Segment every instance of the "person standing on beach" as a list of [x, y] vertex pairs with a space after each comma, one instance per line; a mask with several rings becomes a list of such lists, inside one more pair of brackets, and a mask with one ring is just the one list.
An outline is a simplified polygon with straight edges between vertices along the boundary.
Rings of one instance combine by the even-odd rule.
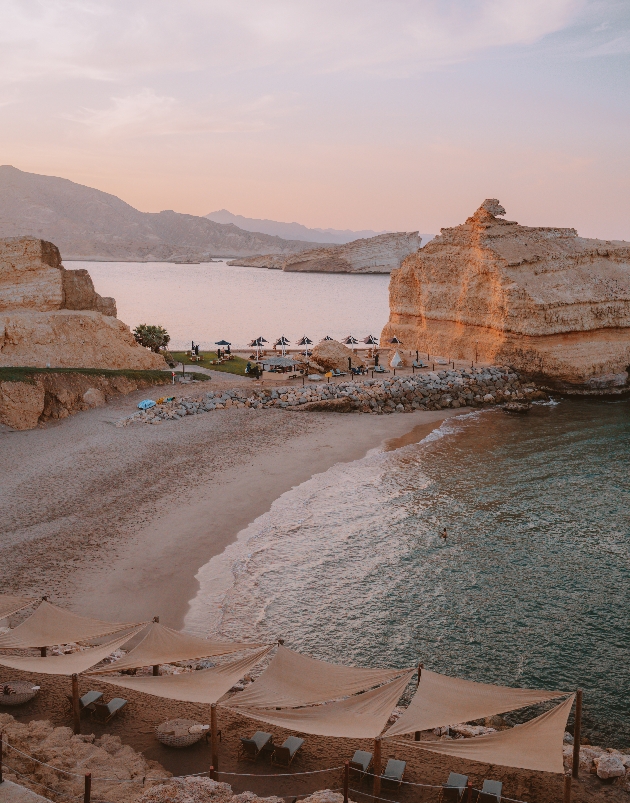
[[445, 526], [442, 533], [441, 532], [441, 537], [446, 544], [447, 538], [447, 531]]

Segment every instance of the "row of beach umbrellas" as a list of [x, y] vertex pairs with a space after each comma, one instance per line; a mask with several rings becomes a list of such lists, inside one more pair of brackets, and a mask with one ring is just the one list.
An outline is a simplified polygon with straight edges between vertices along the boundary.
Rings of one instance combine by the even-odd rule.
[[[261, 336], [249, 341], [248, 346], [256, 349], [256, 359], [258, 359], [260, 352], [269, 341]], [[286, 355], [287, 346], [291, 345], [290, 341], [282, 334], [274, 343], [274, 347], [281, 347], [282, 356]], [[308, 336], [304, 335], [296, 342], [296, 345], [305, 347], [305, 355], [309, 357], [309, 346], [314, 343]], [[358, 345], [359, 341], [352, 334], [341, 340], [345, 345], [352, 346]], [[371, 334], [361, 340], [365, 344], [370, 346], [379, 345], [378, 339]], [[217, 346], [230, 348], [231, 343], [225, 340], [220, 340], [215, 343]], [[397, 345], [402, 345], [402, 342], [395, 336], [387, 341], [388, 344]], [[334, 339], [327, 334], [322, 341], [330, 341]]]

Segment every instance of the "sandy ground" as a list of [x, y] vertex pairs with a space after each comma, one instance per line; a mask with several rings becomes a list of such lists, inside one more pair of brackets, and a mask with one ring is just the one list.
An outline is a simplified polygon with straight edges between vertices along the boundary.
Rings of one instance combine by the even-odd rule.
[[[33, 595], [49, 594], [55, 603], [102, 618], [132, 620], [160, 615], [161, 622], [179, 628], [197, 587], [194, 575], [201, 566], [224, 549], [249, 522], [266, 511], [280, 494], [340, 461], [355, 460], [386, 441], [386, 448], [396, 448], [421, 439], [446, 416], [460, 411], [382, 416], [243, 410], [226, 410], [153, 426], [144, 425], [116, 428], [114, 423], [131, 412], [147, 390], [114, 403], [29, 432], [0, 431], [0, 520], [3, 526], [0, 547], [1, 589]], [[123, 694], [130, 702], [120, 717], [105, 726], [85, 719], [85, 732], [110, 732], [176, 774], [205, 771], [210, 763], [209, 746], [204, 742], [185, 750], [167, 749], [155, 740], [154, 727], [168, 719], [185, 716], [207, 723], [209, 708], [149, 697], [130, 691]], [[502, 779], [506, 796], [532, 802], [562, 800], [562, 777], [476, 764], [427, 754], [400, 743], [384, 744], [384, 760], [393, 756], [407, 761], [407, 781], [440, 785], [452, 770], [468, 773], [478, 788], [486, 777]], [[252, 773], [255, 777], [221, 776], [238, 791], [250, 789], [260, 794], [302, 795], [319, 788], [339, 788], [341, 779], [339, 770], [325, 775], [286, 777], [264, 759], [253, 765], [238, 759], [239, 737], [257, 731], [257, 724], [221, 709], [220, 768], [225, 772]], [[9, 712], [22, 721], [46, 718], [58, 725], [70, 725], [69, 678], [35, 676], [42, 690], [33, 701]], [[373, 749], [369, 742], [306, 736], [306, 745], [292, 766], [293, 773], [339, 766], [357, 749]], [[574, 801], [628, 799], [623, 791], [586, 774], [574, 787]], [[437, 799], [438, 790], [410, 786], [383, 790], [383, 796], [403, 803]], [[101, 689], [108, 700], [121, 690], [81, 677], [81, 694], [91, 688]], [[355, 785], [354, 800], [366, 801], [368, 786]], [[3, 669], [2, 680], [35, 677]], [[287, 734], [276, 728], [261, 726], [282, 743]], [[147, 395], [157, 398], [164, 390], [157, 388]]]

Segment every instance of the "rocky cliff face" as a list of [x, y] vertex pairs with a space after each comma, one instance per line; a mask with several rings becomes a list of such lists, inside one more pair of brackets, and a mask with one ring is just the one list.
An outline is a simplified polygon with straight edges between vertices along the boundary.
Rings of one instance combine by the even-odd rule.
[[630, 362], [630, 243], [580, 238], [574, 229], [532, 228], [501, 219], [505, 212], [496, 199], [487, 200], [463, 225], [447, 229], [392, 273], [390, 288], [390, 318], [382, 333], [382, 340], [397, 335], [406, 347], [458, 359], [472, 359], [509, 364], [549, 386], [575, 392], [596, 392], [627, 387]]
[[400, 267], [402, 261], [420, 248], [421, 240], [418, 232], [397, 232], [380, 235], [366, 239], [361, 239], [342, 245], [317, 248], [283, 257], [271, 254], [265, 256], [233, 260], [228, 264], [298, 271], [344, 273], [389, 273], [394, 269]]
[[95, 292], [91, 278], [86, 270], [65, 270], [58, 249], [52, 243], [30, 237], [0, 238], [0, 366], [71, 367], [157, 369], [166, 367], [163, 358], [137, 345], [127, 326], [116, 318], [116, 306], [113, 298], [103, 298]]

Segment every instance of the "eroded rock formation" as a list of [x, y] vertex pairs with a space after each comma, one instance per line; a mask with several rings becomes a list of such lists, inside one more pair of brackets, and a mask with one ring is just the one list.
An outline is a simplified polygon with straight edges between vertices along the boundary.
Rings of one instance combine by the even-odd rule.
[[91, 278], [86, 270], [66, 270], [62, 265], [59, 251], [52, 243], [30, 237], [0, 238], [0, 366], [77, 367], [120, 369], [159, 369], [165, 367], [164, 359], [139, 346], [126, 325], [117, 318], [114, 298], [103, 298], [95, 292]]
[[343, 344], [335, 340], [323, 340], [314, 347], [312, 354], [312, 362], [325, 371], [333, 369], [344, 371], [348, 371], [350, 359], [352, 367], [357, 367], [363, 364], [361, 357]]
[[577, 393], [606, 392], [627, 387], [630, 362], [630, 243], [581, 238], [574, 229], [532, 228], [499, 218], [506, 213], [497, 199], [489, 199], [462, 225], [441, 230], [441, 234], [392, 272], [390, 287], [390, 318], [383, 331], [381, 343], [395, 335], [400, 338], [406, 348], [461, 359], [507, 364], [549, 386]]
[[278, 269], [286, 271], [326, 272], [337, 273], [390, 273], [393, 269], [398, 268], [406, 257], [420, 249], [421, 239], [418, 232], [395, 232], [364, 239], [359, 239], [346, 244], [312, 249], [287, 256], [270, 255], [234, 260], [227, 264]]

